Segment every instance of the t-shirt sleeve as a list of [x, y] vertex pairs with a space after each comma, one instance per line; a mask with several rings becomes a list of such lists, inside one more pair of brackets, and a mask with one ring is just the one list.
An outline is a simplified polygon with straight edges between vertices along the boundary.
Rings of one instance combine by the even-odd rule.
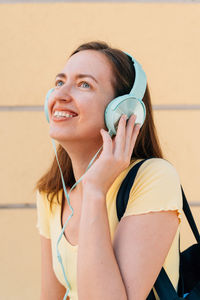
[[37, 222], [36, 227], [41, 235], [47, 238], [50, 238], [49, 219], [50, 214], [49, 209], [49, 205], [48, 200], [45, 194], [37, 190], [36, 194], [36, 198], [37, 216]]
[[123, 217], [131, 215], [142, 214], [150, 212], [166, 211], [171, 210], [176, 210], [179, 218], [179, 222], [181, 221], [182, 209], [182, 194], [181, 190], [180, 179], [178, 175], [176, 170], [172, 164], [165, 160], [160, 158], [152, 158], [143, 163], [143, 164], [139, 169], [137, 174], [133, 185], [131, 189], [127, 206]]

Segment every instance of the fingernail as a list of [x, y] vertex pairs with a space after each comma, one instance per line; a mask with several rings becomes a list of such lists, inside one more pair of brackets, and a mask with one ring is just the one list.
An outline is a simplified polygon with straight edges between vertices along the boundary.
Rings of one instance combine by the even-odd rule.
[[128, 116], [125, 114], [123, 114], [123, 119], [126, 120], [128, 119]]

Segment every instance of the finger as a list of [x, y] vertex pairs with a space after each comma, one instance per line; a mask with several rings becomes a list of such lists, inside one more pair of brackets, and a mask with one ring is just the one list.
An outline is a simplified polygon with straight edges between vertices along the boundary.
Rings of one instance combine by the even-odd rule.
[[131, 157], [136, 141], [137, 137], [138, 137], [141, 126], [141, 124], [135, 124], [133, 132], [131, 139], [129, 151], [129, 157]]
[[136, 115], [132, 114], [128, 121], [126, 132], [126, 136], [125, 147], [124, 151], [125, 157], [129, 156], [131, 144], [131, 141], [133, 133], [136, 117]]
[[102, 152], [107, 155], [109, 155], [113, 153], [113, 143], [112, 139], [109, 134], [108, 132], [103, 129], [101, 129], [100, 132], [102, 136], [103, 142], [103, 148]]
[[125, 141], [126, 125], [126, 121], [127, 117], [124, 113], [124, 115], [122, 115], [120, 119], [118, 124], [117, 133], [115, 139], [115, 144], [114, 153], [116, 157], [122, 157], [123, 154], [124, 156]]

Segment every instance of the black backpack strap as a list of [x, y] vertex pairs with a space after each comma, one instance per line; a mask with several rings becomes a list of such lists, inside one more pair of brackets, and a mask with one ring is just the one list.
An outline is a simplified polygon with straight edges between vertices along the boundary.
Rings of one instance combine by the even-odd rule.
[[128, 201], [131, 188], [133, 185], [135, 178], [140, 167], [147, 159], [144, 159], [131, 168], [130, 170], [123, 181], [119, 189], [116, 200], [116, 208], [119, 222], [124, 213], [125, 212]]
[[152, 288], [147, 298], [145, 299], [148, 300], [156, 300], [153, 290]]
[[154, 285], [156, 291], [158, 295], [161, 300], [178, 300], [180, 299], [178, 295], [167, 274], [163, 266], [156, 281]]
[[197, 243], [199, 243], [200, 245], [200, 235], [195, 222], [191, 211], [188, 203], [183, 190], [182, 186], [181, 186], [183, 201], [183, 210], [187, 219], [188, 222], [195, 237], [197, 241]]

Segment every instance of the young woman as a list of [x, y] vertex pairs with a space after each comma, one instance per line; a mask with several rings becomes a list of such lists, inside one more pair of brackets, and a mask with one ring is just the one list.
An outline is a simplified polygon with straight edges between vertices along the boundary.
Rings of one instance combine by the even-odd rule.
[[[142, 127], [135, 123], [135, 115], [131, 116], [127, 122], [125, 116], [120, 117], [116, 136], [112, 138], [108, 133], [104, 121], [105, 108], [115, 97], [129, 93], [134, 83], [135, 75], [133, 64], [125, 53], [118, 49], [113, 49], [103, 42], [91, 42], [82, 45], [75, 50], [67, 61], [62, 70], [56, 77], [55, 88], [48, 101], [48, 108], [50, 128], [49, 136], [58, 142], [58, 156], [68, 194], [70, 193], [70, 202], [74, 212], [65, 229], [59, 244], [59, 249], [65, 273], [70, 286], [70, 290], [67, 299], [76, 300], [145, 300], [153, 286], [163, 265], [175, 288], [177, 288], [179, 273], [179, 233], [182, 198], [179, 177], [175, 169], [168, 161], [164, 159], [159, 144], [154, 125], [152, 109], [148, 86], [143, 99], [146, 109], [146, 118]], [[37, 208], [38, 220], [37, 224], [41, 237], [41, 257], [42, 261], [41, 276], [41, 300], [59, 300], [63, 298], [68, 287], [61, 265], [57, 257], [57, 241], [63, 226], [71, 213], [63, 188], [60, 171], [55, 157], [51, 169], [36, 183], [37, 195]], [[127, 173], [133, 166], [144, 158], [151, 158], [140, 167], [131, 191], [127, 207], [123, 218], [118, 222], [116, 210], [116, 197], [120, 186]], [[87, 172], [85, 173], [87, 166], [97, 151], [103, 144], [102, 150]], [[70, 191], [72, 187], [85, 172], [83, 179]]]

